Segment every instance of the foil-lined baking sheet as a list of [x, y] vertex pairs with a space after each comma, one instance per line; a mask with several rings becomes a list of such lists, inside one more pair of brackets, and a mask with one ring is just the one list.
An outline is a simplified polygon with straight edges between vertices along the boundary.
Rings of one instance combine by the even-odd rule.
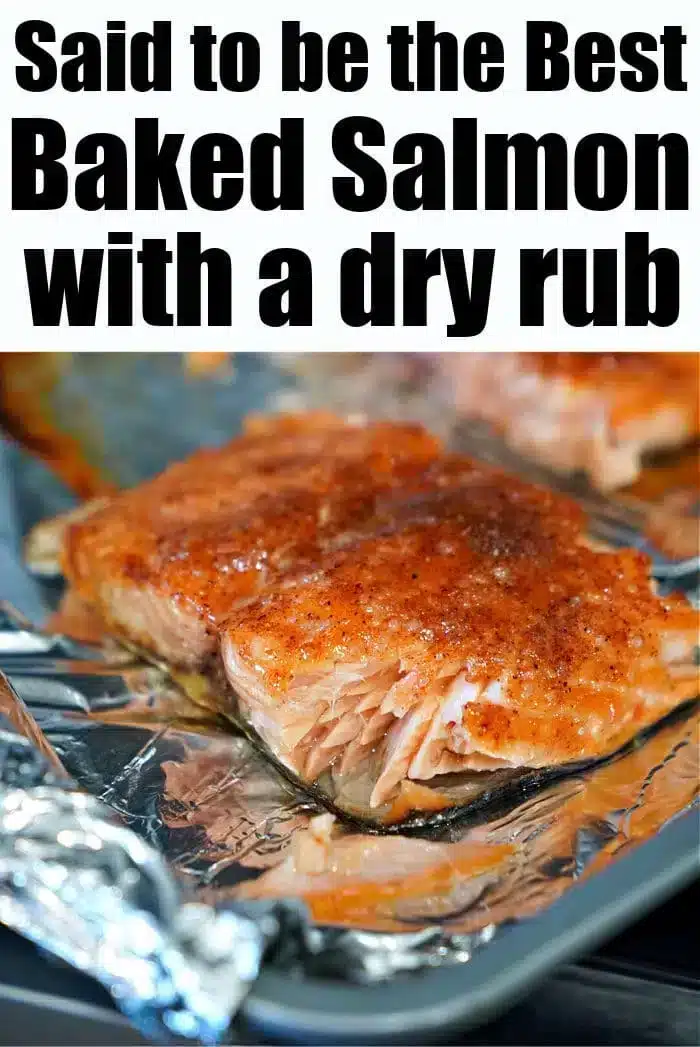
[[[228, 735], [203, 719], [186, 719], [180, 695], [161, 698], [168, 685], [145, 690], [116, 710], [112, 699], [82, 710], [61, 708], [51, 693], [57, 675], [46, 685], [46, 697], [31, 704], [37, 725], [73, 779], [107, 804], [183, 873], [207, 903], [243, 898], [302, 897], [317, 924], [385, 932], [404, 932], [438, 926], [452, 933], [480, 932], [537, 912], [586, 875], [599, 871], [623, 851], [659, 832], [668, 821], [691, 807], [698, 795], [698, 710], [687, 706], [644, 741], [619, 758], [530, 794], [521, 804], [511, 796], [509, 803], [447, 822], [433, 821], [419, 834], [365, 833], [343, 825], [276, 773], [244, 737]], [[10, 669], [9, 675], [18, 693], [34, 696], [24, 677]]]
[[[400, 971], [468, 962], [475, 949], [487, 948], [510, 921], [534, 918], [551, 903], [698, 804], [700, 767], [698, 706], [687, 706], [614, 759], [526, 790], [518, 788], [447, 820], [439, 814], [411, 832], [375, 833], [342, 822], [276, 771], [247, 738], [194, 702], [161, 670], [112, 645], [89, 646], [98, 637], [77, 633], [75, 639], [36, 633], [57, 590], [28, 578], [22, 567], [18, 532], [72, 504], [69, 494], [43, 466], [15, 448], [0, 444], [0, 499], [6, 507], [0, 546], [11, 571], [0, 577], [0, 592], [34, 621], [24, 622], [8, 609], [0, 627], [0, 667], [10, 682], [3, 695], [4, 736], [0, 816], [21, 829], [29, 803], [41, 814], [41, 831], [32, 837], [31, 850], [22, 855], [23, 830], [9, 836], [15, 879], [1, 876], [2, 919], [105, 982], [126, 1011], [151, 1035], [174, 1034], [215, 1042], [262, 962], [281, 963], [297, 978], [306, 973], [362, 981], [380, 980]], [[95, 363], [63, 374], [63, 393], [77, 381], [104, 433], [113, 426], [103, 457], [116, 483], [132, 483], [203, 442], [215, 442], [234, 431], [243, 413], [271, 406], [300, 406], [297, 380], [280, 379], [272, 364], [241, 357], [246, 376], [229, 372], [215, 380], [216, 397], [204, 396], [198, 409], [179, 357], [141, 359], [116, 365], [111, 386]], [[161, 976], [164, 962], [188, 963], [195, 947], [200, 983], [217, 989], [184, 997], [171, 970], [161, 988], [140, 997], [114, 971], [132, 959], [133, 941], [111, 935], [117, 966], [107, 969], [85, 943], [83, 923], [60, 951], [61, 923], [52, 924], [44, 910], [54, 882], [70, 883], [75, 867], [73, 818], [84, 816], [59, 778], [65, 775], [100, 806], [88, 811], [93, 840], [105, 840], [115, 823], [144, 843], [175, 899], [164, 925], [162, 906], [145, 906], [155, 935], [149, 957]], [[202, 948], [172, 928], [181, 908], [206, 924], [222, 911], [234, 913], [248, 950], [248, 972], [233, 968], [236, 934], [229, 933], [216, 957], [202, 958]], [[91, 927], [94, 942], [141, 904], [132, 891], [141, 874], [123, 882], [111, 866], [97, 865], [113, 904], [77, 913]], [[16, 738], [25, 739], [45, 763], [39, 779], [17, 777]], [[28, 856], [48, 861], [49, 879], [32, 881], [31, 905], [18, 887]], [[290, 919], [264, 903], [300, 898], [306, 909]], [[138, 396], [110, 408], [116, 388], [125, 396], [136, 375], [142, 384]], [[229, 990], [219, 992], [220, 977], [207, 981], [208, 963], [228, 973]], [[682, 582], [691, 592], [698, 580], [688, 573]]]
[[[93, 663], [78, 659], [9, 655], [7, 642], [1, 662], [9, 682], [0, 693], [3, 717], [12, 733], [0, 733], [0, 919], [64, 959], [102, 980], [125, 1012], [152, 1038], [218, 1043], [263, 963], [278, 965], [291, 977], [313, 976], [365, 983], [384, 980], [401, 972], [468, 963], [476, 950], [489, 948], [513, 921], [532, 919], [566, 893], [698, 805], [698, 706], [680, 709], [639, 745], [601, 766], [568, 777], [502, 809], [481, 810], [478, 816], [433, 825], [418, 835], [367, 833], [340, 824], [277, 774], [245, 738], [225, 732], [152, 667]], [[30, 744], [18, 753], [7, 737]]]

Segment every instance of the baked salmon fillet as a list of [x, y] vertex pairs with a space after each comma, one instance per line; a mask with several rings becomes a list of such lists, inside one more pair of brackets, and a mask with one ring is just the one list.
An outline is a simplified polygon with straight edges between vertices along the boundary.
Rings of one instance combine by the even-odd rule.
[[232, 614], [222, 630], [222, 660], [241, 712], [280, 761], [305, 780], [351, 795], [354, 780], [373, 809], [392, 803], [403, 786], [453, 772], [546, 767], [608, 755], [675, 706], [697, 694], [698, 681], [692, 655], [698, 640], [698, 615], [680, 595], [660, 599], [652, 589], [647, 556], [635, 551], [601, 551], [588, 546], [583, 513], [575, 502], [459, 455], [437, 460], [411, 491], [396, 489], [375, 502], [372, 524], [348, 546], [324, 552], [312, 567], [289, 574]]
[[460, 413], [491, 423], [513, 449], [557, 471], [567, 473], [584, 471], [599, 490], [610, 490], [633, 483], [640, 474], [643, 454], [680, 446], [700, 436], [700, 353], [554, 353], [475, 353], [443, 354], [440, 365], [448, 378]]
[[74, 593], [105, 622], [109, 630], [181, 668], [201, 668], [218, 649], [218, 626], [240, 600], [248, 599], [283, 571], [315, 557], [330, 543], [347, 541], [370, 513], [377, 495], [397, 485], [411, 484], [441, 452], [437, 441], [421, 427], [407, 424], [348, 422], [324, 413], [250, 420], [243, 436], [218, 449], [204, 449], [150, 481], [108, 499], [64, 528], [60, 566]]

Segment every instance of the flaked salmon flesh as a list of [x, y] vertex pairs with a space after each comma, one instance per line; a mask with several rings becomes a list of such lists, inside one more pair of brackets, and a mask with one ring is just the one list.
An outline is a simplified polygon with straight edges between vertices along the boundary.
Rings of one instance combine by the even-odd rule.
[[681, 702], [698, 694], [698, 678], [691, 656], [698, 639], [698, 616], [682, 596], [659, 598], [651, 587], [648, 558], [635, 551], [600, 552], [586, 545], [583, 514], [572, 501], [457, 456], [433, 467], [417, 495], [390, 494], [376, 532], [321, 557], [313, 570], [290, 575], [231, 616], [222, 634], [225, 671], [248, 719], [278, 757], [308, 782], [330, 772], [337, 784], [351, 774], [369, 775], [373, 808], [389, 802], [403, 780], [423, 781], [451, 772], [549, 766], [607, 754]]
[[422, 790], [413, 784], [456, 772], [543, 767], [605, 755], [699, 690], [692, 654], [698, 635], [698, 615], [681, 596], [658, 597], [651, 586], [648, 559], [639, 552], [594, 550], [585, 539], [585, 517], [576, 502], [458, 454], [447, 454], [421, 426], [308, 416], [252, 421], [243, 436], [220, 449], [206, 449], [145, 484], [116, 496], [67, 527], [63, 551], [64, 571], [74, 590], [117, 633], [174, 664], [216, 675], [222, 664], [232, 691], [220, 699], [228, 710], [234, 703], [277, 757], [305, 781], [326, 783], [337, 794], [362, 796], [375, 811]]
[[639, 477], [644, 454], [682, 446], [700, 436], [700, 354], [696, 352], [676, 353], [517, 353], [443, 353], [439, 362], [450, 380], [457, 408], [467, 416], [491, 423], [515, 450], [561, 473], [585, 472], [598, 489], [609, 490], [629, 485]]

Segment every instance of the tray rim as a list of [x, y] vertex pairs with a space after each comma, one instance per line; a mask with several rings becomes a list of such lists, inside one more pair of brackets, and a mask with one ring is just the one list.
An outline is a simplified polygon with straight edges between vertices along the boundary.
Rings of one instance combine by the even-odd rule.
[[491, 1020], [515, 1003], [557, 966], [575, 959], [643, 916], [700, 874], [700, 808], [696, 806], [664, 827], [656, 837], [641, 844], [583, 883], [577, 884], [543, 912], [523, 922], [511, 925], [463, 966], [448, 967], [395, 978], [391, 983], [367, 986], [331, 984], [312, 978], [294, 979], [274, 970], [264, 970], [243, 1007], [244, 1018], [257, 1030], [286, 1042], [346, 1044], [426, 1042], [426, 1037], [444, 1035], [457, 1027], [464, 1030]]

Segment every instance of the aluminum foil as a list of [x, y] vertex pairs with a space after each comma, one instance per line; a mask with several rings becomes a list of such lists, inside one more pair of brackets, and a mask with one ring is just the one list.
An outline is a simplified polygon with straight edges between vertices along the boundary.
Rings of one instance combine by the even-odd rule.
[[[9, 684], [2, 692], [0, 819], [0, 919], [108, 986], [120, 1007], [152, 1038], [178, 1037], [213, 1043], [220, 1039], [263, 962], [281, 964], [286, 971], [369, 982], [428, 967], [468, 962], [476, 949], [487, 948], [509, 922], [534, 917], [556, 899], [698, 803], [698, 707], [682, 708], [641, 743], [605, 765], [568, 777], [504, 811], [482, 810], [478, 818], [451, 821], [419, 836], [367, 834], [342, 828], [274, 771], [245, 737], [231, 735], [157, 669], [133, 661], [117, 663], [109, 650], [102, 661], [76, 656], [64, 637], [51, 637], [50, 653], [27, 654], [29, 631], [11, 618], [4, 623], [2, 664]], [[18, 639], [18, 654], [9, 654], [12, 635]], [[285, 898], [304, 901], [301, 911]]]
[[235, 1011], [255, 979], [268, 944], [280, 933], [274, 907], [252, 908], [249, 914], [230, 905], [220, 908], [201, 904], [191, 892], [184, 891], [161, 853], [127, 828], [101, 801], [75, 787], [14, 689], [0, 676], [0, 920], [59, 957], [97, 978], [144, 1033], [158, 1039], [193, 1039], [204, 1044], [221, 1040]]
[[[290, 972], [375, 982], [403, 970], [468, 962], [475, 949], [487, 948], [510, 921], [528, 918], [699, 803], [698, 707], [685, 707], [618, 758], [444, 824], [438, 821], [415, 836], [366, 833], [342, 825], [276, 772], [247, 739], [192, 702], [166, 673], [63, 618], [58, 635], [44, 615], [53, 593], [21, 571], [19, 531], [71, 504], [70, 496], [38, 463], [0, 443], [0, 505], [6, 506], [0, 552], [12, 569], [0, 576], [0, 593], [33, 619], [29, 623], [8, 609], [0, 622], [0, 667], [9, 682], [0, 693], [0, 919], [108, 985], [119, 1005], [152, 1037], [217, 1041], [263, 963], [280, 964]], [[157, 439], [148, 407], [157, 396], [153, 370], [136, 361], [147, 390], [127, 432], [123, 414], [92, 398], [114, 427], [109, 458], [123, 483], [140, 478], [186, 450], [189, 440], [215, 439], [228, 408], [232, 430], [241, 411], [267, 404], [281, 393], [265, 369], [219, 402], [206, 429], [206, 403], [186, 414], [179, 433]]]
[[[141, 693], [133, 692], [135, 677], [124, 671], [124, 696], [90, 697], [75, 673], [68, 689], [58, 665], [36, 685], [36, 676], [6, 668], [16, 692], [30, 701], [37, 726], [73, 779], [111, 808], [188, 880], [201, 901], [208, 903], [257, 898], [302, 898], [315, 924], [385, 933], [437, 929], [453, 934], [487, 933], [512, 919], [533, 915], [586, 875], [599, 870], [630, 847], [658, 833], [671, 820], [697, 802], [699, 784], [698, 709], [687, 706], [623, 756], [588, 771], [567, 777], [519, 803], [435, 825], [418, 835], [364, 833], [345, 828], [276, 773], [244, 737], [230, 735], [195, 709], [165, 681], [144, 678]], [[362, 965], [354, 964], [354, 976], [365, 977]], [[66, 690], [74, 692], [68, 707]]]

